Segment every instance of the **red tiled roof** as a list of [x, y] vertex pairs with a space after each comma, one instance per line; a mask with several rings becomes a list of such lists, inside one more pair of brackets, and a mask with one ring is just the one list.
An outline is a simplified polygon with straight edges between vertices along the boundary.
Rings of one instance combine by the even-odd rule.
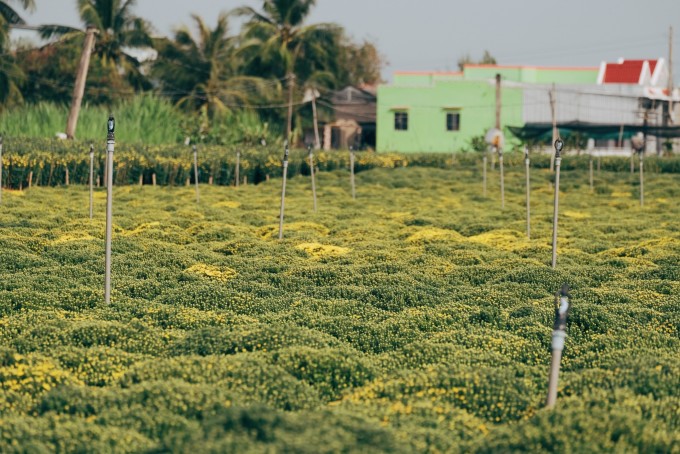
[[637, 84], [639, 83], [641, 74], [645, 61], [649, 62], [649, 66], [652, 74], [657, 63], [657, 60], [624, 60], [622, 63], [607, 63], [605, 69], [603, 83]]

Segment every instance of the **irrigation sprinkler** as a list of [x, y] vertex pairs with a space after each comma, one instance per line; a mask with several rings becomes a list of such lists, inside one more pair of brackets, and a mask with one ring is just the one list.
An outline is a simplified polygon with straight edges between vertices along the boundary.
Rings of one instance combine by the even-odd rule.
[[107, 124], [108, 133], [107, 136], [107, 197], [106, 220], [106, 235], [105, 258], [105, 303], [110, 304], [111, 284], [111, 253], [112, 231], [113, 188], [113, 164], [115, 141], [115, 118], [110, 114]]
[[569, 288], [567, 284], [563, 284], [561, 290], [556, 294], [555, 305], [555, 320], [551, 346], [552, 353], [548, 387], [548, 393], [546, 403], [546, 408], [554, 408], [557, 397], [558, 382], [561, 358], [565, 342], [567, 336], [566, 331], [568, 313], [570, 306], [569, 297], [570, 299]]
[[288, 142], [286, 139], [284, 143], [283, 172], [280, 211], [279, 236], [278, 237], [280, 241], [283, 237], [284, 212], [285, 202], [285, 197], [287, 178], [288, 161], [289, 149]]
[[240, 164], [240, 150], [237, 150], [236, 154], [235, 173], [235, 186], [237, 187], [239, 186]]
[[3, 169], [2, 156], [3, 146], [4, 140], [2, 136], [0, 136], [0, 203], [2, 203], [2, 173]]
[[94, 145], [91, 143], [89, 153], [90, 160], [89, 177], [89, 215], [90, 219], [93, 219], [93, 201], [94, 179]]
[[310, 170], [312, 188], [313, 202], [313, 209], [315, 213], [317, 210], [317, 200], [316, 193], [315, 174], [314, 166], [313, 151], [312, 144], [308, 144], [308, 151]]
[[197, 204], [201, 203], [200, 202], [199, 182], [198, 178], [197, 149], [197, 145], [193, 145], [192, 149], [193, 153], [193, 157], [194, 177], [195, 181], [196, 199]]
[[351, 186], [352, 198], [356, 200], [355, 181], [355, 174], [354, 170], [355, 164], [355, 156], [353, 147], [350, 147], [350, 174]]
[[561, 156], [561, 152], [565, 143], [559, 138], [555, 142], [555, 177], [554, 200], [553, 232], [552, 245], [552, 269], [556, 268], [557, 254], [557, 241], [558, 223], [559, 201], [559, 188], [560, 178]]
[[529, 239], [531, 238], [530, 231], [530, 171], [530, 164], [529, 151], [526, 145], [524, 149], [525, 163], [526, 187], [526, 218], [527, 238]]

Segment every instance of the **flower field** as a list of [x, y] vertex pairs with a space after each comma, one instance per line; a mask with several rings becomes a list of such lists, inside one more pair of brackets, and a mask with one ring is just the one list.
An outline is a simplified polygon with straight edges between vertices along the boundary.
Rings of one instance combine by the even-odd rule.
[[[520, 451], [594, 452], [680, 452], [680, 177], [674, 173], [646, 173], [644, 209], [639, 207], [637, 175], [629, 175], [627, 160], [613, 161], [596, 175], [592, 193], [584, 166], [571, 166], [565, 157], [561, 181], [558, 269], [551, 269], [552, 177], [546, 168], [532, 170], [532, 240], [526, 239], [522, 159], [508, 159], [505, 209], [501, 211], [497, 171], [490, 171], [487, 197], [482, 196], [481, 169], [472, 158], [448, 168], [375, 165], [357, 174], [357, 200], [351, 198], [348, 171], [338, 168], [318, 174], [319, 211], [313, 213], [310, 178], [301, 174], [289, 180], [283, 241], [277, 240], [280, 179], [238, 187], [201, 184], [201, 203], [197, 206], [193, 187], [115, 186], [112, 304], [103, 304], [105, 190], [96, 189], [94, 220], [88, 218], [88, 194], [85, 186], [35, 187], [4, 192], [0, 209], [0, 452], [497, 452]], [[556, 290], [569, 283], [572, 304], [556, 409], [544, 410]]]

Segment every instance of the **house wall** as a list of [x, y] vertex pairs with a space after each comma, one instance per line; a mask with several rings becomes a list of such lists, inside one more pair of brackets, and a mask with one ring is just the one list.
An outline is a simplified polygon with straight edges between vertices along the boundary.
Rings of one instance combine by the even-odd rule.
[[[487, 130], [495, 126], [495, 83], [491, 81], [473, 80], [456, 80], [428, 82], [419, 76], [416, 85], [409, 85], [410, 80], [401, 80], [402, 84], [395, 84], [387, 86], [381, 86], [378, 91], [377, 128], [377, 151], [382, 152], [458, 152], [469, 147], [470, 140], [475, 136], [483, 135]], [[523, 109], [522, 89], [503, 86], [501, 120], [502, 125], [522, 125]], [[458, 108], [461, 116], [459, 131], [446, 131], [446, 113], [454, 108]], [[396, 111], [408, 111], [408, 131], [395, 130], [394, 115]]]
[[500, 74], [503, 80], [508, 81], [543, 84], [596, 84], [598, 79], [599, 68], [595, 67], [589, 68], [554, 68], [522, 66], [469, 65], [464, 67], [464, 80], [478, 80], [493, 79], [496, 74]]

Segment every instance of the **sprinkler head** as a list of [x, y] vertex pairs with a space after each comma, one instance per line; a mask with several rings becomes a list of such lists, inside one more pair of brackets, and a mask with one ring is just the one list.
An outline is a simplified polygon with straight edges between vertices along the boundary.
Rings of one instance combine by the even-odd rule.
[[555, 141], [554, 145], [555, 149], [556, 150], [558, 155], [562, 151], [564, 144], [563, 140], [559, 138]]
[[110, 115], [107, 124], [108, 132], [110, 135], [114, 134], [115, 130], [115, 120], [113, 115]]
[[195, 154], [197, 151], [197, 146], [195, 145], [192, 146], [192, 150]]

